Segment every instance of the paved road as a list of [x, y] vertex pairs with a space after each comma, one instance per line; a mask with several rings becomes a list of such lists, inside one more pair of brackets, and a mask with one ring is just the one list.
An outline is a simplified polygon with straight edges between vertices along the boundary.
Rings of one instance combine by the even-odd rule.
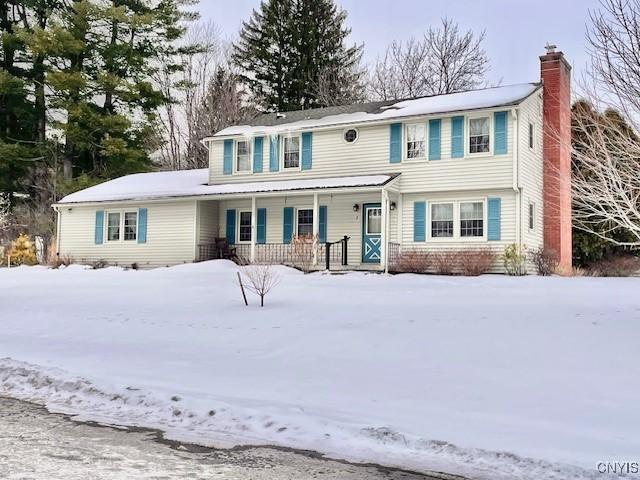
[[150, 431], [127, 431], [75, 422], [61, 415], [50, 414], [43, 408], [32, 404], [0, 397], [0, 479], [7, 480], [110, 480], [163, 479], [300, 480], [314, 479], [367, 480], [434, 480], [432, 477], [373, 466], [356, 465], [323, 459], [295, 451], [256, 447], [227, 450], [219, 450], [182, 446], [171, 442], [157, 441], [157, 434]]

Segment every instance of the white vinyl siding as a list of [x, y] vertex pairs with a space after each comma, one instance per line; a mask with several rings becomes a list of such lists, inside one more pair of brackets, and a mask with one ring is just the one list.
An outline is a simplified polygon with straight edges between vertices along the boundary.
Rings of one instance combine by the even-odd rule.
[[[173, 265], [193, 261], [195, 257], [196, 202], [192, 200], [168, 202], [119, 204], [105, 204], [94, 206], [79, 206], [61, 207], [60, 232], [60, 242], [59, 249], [61, 256], [68, 256], [78, 263], [90, 263], [101, 260], [122, 266], [130, 266], [134, 263], [143, 268]], [[135, 241], [106, 241], [102, 244], [95, 244], [95, 216], [97, 210], [104, 210], [107, 218], [109, 212], [136, 212], [140, 207], [147, 208], [147, 243], [140, 244]]]
[[[432, 162], [410, 161], [399, 163], [389, 163], [389, 124], [369, 125], [358, 126], [358, 141], [347, 145], [343, 140], [344, 126], [313, 131], [313, 166], [311, 170], [287, 169], [282, 168], [277, 172], [264, 171], [251, 177], [251, 181], [266, 181], [369, 174], [374, 173], [402, 173], [397, 183], [402, 192], [479, 190], [491, 188], [511, 188], [513, 184], [512, 156], [513, 152], [513, 120], [510, 113], [507, 117], [508, 154], [496, 157], [491, 155], [473, 156], [468, 155], [464, 158], [451, 158], [451, 116], [439, 115], [421, 118], [419, 122], [427, 125], [429, 118], [441, 118], [441, 160]], [[212, 140], [210, 151], [210, 183], [235, 183], [248, 181], [246, 176], [223, 175], [223, 140]], [[268, 166], [270, 137], [266, 135], [263, 144], [263, 162]], [[472, 116], [485, 115], [492, 119], [494, 111], [504, 111], [504, 108], [475, 112]], [[283, 136], [280, 143], [280, 156], [283, 156]], [[403, 146], [407, 140], [403, 127]], [[469, 136], [465, 120], [465, 137]], [[407, 123], [418, 123], [418, 119]]]

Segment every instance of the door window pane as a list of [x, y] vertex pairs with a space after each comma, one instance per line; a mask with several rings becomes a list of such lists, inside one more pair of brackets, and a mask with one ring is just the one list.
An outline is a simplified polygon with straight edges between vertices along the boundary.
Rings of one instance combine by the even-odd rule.
[[431, 236], [435, 238], [442, 238], [453, 237], [453, 203], [448, 203], [444, 204], [432, 204], [431, 232]]
[[480, 118], [469, 119], [469, 149], [470, 153], [484, 153], [489, 152], [490, 147], [489, 118], [487, 117]]
[[107, 237], [108, 241], [118, 241], [120, 238], [120, 212], [112, 212], [108, 214], [107, 233]]
[[237, 159], [236, 170], [240, 172], [247, 171], [251, 171], [250, 152], [249, 141], [238, 141], [237, 144], [237, 153], [236, 151]]
[[460, 233], [461, 237], [483, 237], [483, 221], [484, 217], [483, 210], [483, 202], [466, 202], [464, 203], [460, 203]]
[[251, 212], [240, 212], [239, 233], [239, 241], [244, 242], [251, 242]]
[[137, 236], [137, 212], [126, 212], [124, 215], [124, 240], [136, 240]]
[[313, 209], [299, 209], [298, 212], [298, 223], [297, 236], [313, 236]]
[[377, 207], [372, 208], [367, 208], [366, 233], [375, 235], [381, 233], [381, 208]]

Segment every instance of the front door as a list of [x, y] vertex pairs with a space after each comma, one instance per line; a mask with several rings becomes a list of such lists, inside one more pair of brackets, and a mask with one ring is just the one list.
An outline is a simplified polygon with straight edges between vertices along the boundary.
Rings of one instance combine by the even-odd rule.
[[362, 257], [363, 263], [380, 263], [381, 251], [380, 253], [381, 244], [382, 212], [380, 203], [375, 204], [363, 204], [363, 234]]

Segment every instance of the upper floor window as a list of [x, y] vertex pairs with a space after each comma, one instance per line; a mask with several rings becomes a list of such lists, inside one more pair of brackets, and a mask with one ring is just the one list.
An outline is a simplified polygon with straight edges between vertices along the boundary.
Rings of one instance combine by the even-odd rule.
[[528, 207], [529, 211], [528, 226], [531, 231], [535, 228], [535, 204], [533, 203], [529, 203]]
[[351, 128], [344, 131], [344, 141], [347, 143], [352, 143], [356, 141], [358, 137], [358, 130], [353, 128]]
[[239, 140], [236, 144], [236, 171], [240, 172], [244, 172], [251, 171], [250, 144], [249, 140]]
[[469, 118], [469, 154], [486, 153], [490, 152], [490, 121], [489, 117]]
[[284, 168], [299, 168], [300, 164], [300, 136], [296, 136], [292, 137], [284, 137]]
[[431, 211], [431, 236], [435, 238], [453, 237], [454, 223], [454, 203], [441, 203], [439, 204], [432, 204]]
[[529, 123], [528, 136], [529, 148], [532, 149], [534, 148], [534, 125], [531, 123]]
[[425, 158], [426, 154], [426, 124], [415, 124], [406, 126], [406, 136], [407, 140], [406, 147], [406, 156], [408, 159], [419, 158]]
[[483, 210], [483, 202], [460, 202], [460, 237], [482, 237], [484, 233], [483, 232], [484, 215]]

